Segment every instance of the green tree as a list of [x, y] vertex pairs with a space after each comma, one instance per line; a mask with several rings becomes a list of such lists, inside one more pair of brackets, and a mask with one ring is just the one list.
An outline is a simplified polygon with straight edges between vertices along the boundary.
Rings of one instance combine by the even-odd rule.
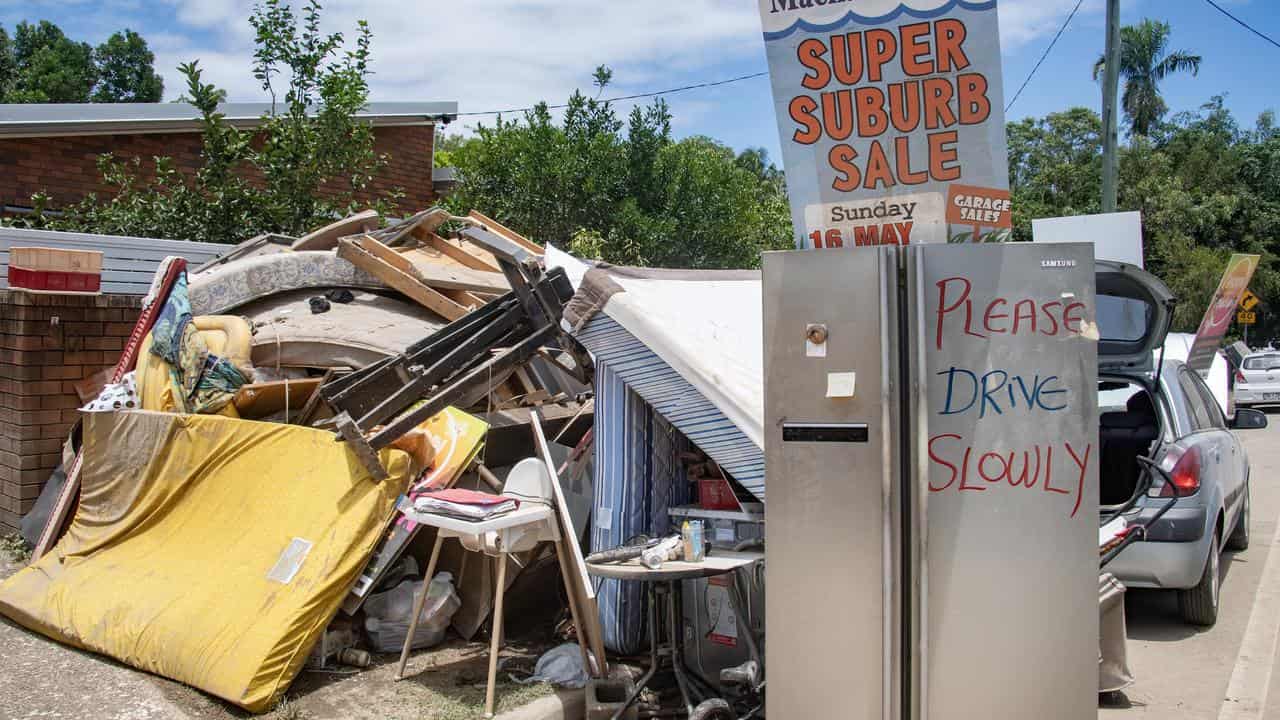
[[142, 36], [128, 29], [116, 33], [95, 49], [85, 43], [71, 41], [56, 24], [43, 20], [38, 23], [18, 23], [13, 38], [0, 27], [0, 102], [17, 103], [93, 102], [159, 102], [163, 94], [163, 81], [154, 70], [154, 57]]
[[13, 44], [15, 74], [13, 85], [5, 99], [9, 102], [88, 102], [98, 74], [93, 61], [93, 49], [86, 43], [78, 43], [68, 39], [59, 27], [48, 21], [43, 20], [36, 24], [21, 22], [16, 26]]
[[[761, 251], [791, 247], [792, 243], [789, 209], [784, 194], [770, 191], [768, 185], [740, 162], [731, 149], [707, 137], [696, 136], [664, 145], [657, 153], [647, 207], [643, 207], [636, 196], [623, 199], [615, 226], [608, 231], [597, 255], [608, 262], [642, 266], [712, 268], [742, 268], [759, 266]], [[580, 241], [573, 249], [585, 250]]]
[[[356, 209], [355, 192], [365, 189], [386, 158], [374, 152], [372, 128], [355, 116], [367, 103], [371, 32], [361, 20], [354, 48], [347, 49], [340, 33], [320, 33], [320, 4], [313, 0], [304, 5], [300, 17], [279, 0], [266, 0], [255, 7], [250, 21], [257, 35], [254, 74], [276, 101], [259, 129], [247, 132], [231, 126], [217, 109], [226, 93], [204, 81], [197, 61], [178, 67], [187, 81], [186, 99], [202, 114], [202, 166], [192, 175], [178, 171], [169, 158], [156, 158], [154, 177], [144, 178], [141, 160], [120, 161], [106, 155], [99, 161], [104, 180], [114, 191], [110, 199], [89, 198], [57, 219], [36, 218], [57, 229], [231, 243], [265, 232], [299, 235]], [[374, 206], [387, 213], [400, 194], [391, 192]], [[250, 170], [261, 174], [262, 183], [249, 183], [244, 177]]]
[[163, 79], [154, 71], [154, 55], [143, 38], [132, 30], [127, 29], [115, 33], [94, 50], [94, 59], [97, 65], [98, 81], [91, 98], [93, 102], [159, 102], [163, 94]]
[[6, 102], [12, 91], [17, 79], [17, 66], [12, 39], [4, 28], [0, 26], [0, 102]]
[[1101, 155], [1101, 121], [1097, 114], [1085, 108], [1074, 108], [1038, 119], [1029, 118], [1007, 125], [1010, 175], [1014, 204], [1014, 240], [1031, 241], [1031, 221], [1037, 218], [1095, 213], [1100, 209]]
[[[707, 137], [672, 139], [670, 109], [662, 99], [633, 109], [623, 125], [611, 103], [576, 92], [569, 98], [562, 120], [557, 122], [544, 102], [516, 121], [499, 117], [493, 126], [478, 125], [474, 136], [449, 148], [449, 157], [460, 173], [460, 183], [446, 201], [456, 213], [476, 208], [539, 240], [567, 247], [578, 254], [620, 264], [671, 267], [756, 267], [761, 251], [792, 246], [792, 231], [782, 175], [758, 148], [739, 154]], [[599, 96], [613, 75], [600, 67], [592, 76]]]
[[267, 0], [256, 7], [250, 21], [257, 35], [253, 73], [273, 99], [274, 113], [265, 117], [261, 148], [252, 150], [250, 161], [266, 177], [268, 212], [273, 225], [298, 233], [310, 228], [316, 219], [333, 213], [334, 203], [323, 198], [324, 190], [336, 191], [349, 204], [352, 193], [366, 188], [387, 159], [375, 153], [372, 125], [358, 120], [355, 115], [367, 105], [371, 32], [366, 21], [359, 20], [355, 48], [345, 51], [342, 33], [321, 33], [319, 0], [306, 0], [300, 19], [290, 6], [278, 0]]
[[[1146, 137], [1167, 111], [1167, 106], [1159, 92], [1159, 84], [1170, 75], [1180, 72], [1198, 73], [1202, 57], [1183, 50], [1168, 52], [1171, 27], [1165, 22], [1145, 19], [1135, 26], [1125, 26], [1121, 28], [1120, 74], [1124, 81], [1122, 106], [1130, 122], [1131, 133]], [[1105, 69], [1106, 59], [1104, 55], [1094, 64], [1093, 75], [1096, 81]]]
[[466, 140], [461, 134], [448, 134], [438, 129], [433, 146], [433, 168], [454, 167], [454, 154], [465, 144]]
[[[1194, 332], [1232, 251], [1258, 253], [1263, 259], [1251, 287], [1263, 299], [1262, 326], [1251, 333], [1256, 338], [1280, 332], [1280, 139], [1271, 113], [1263, 113], [1252, 130], [1242, 130], [1218, 96], [1196, 111], [1177, 114], [1146, 137], [1135, 135], [1120, 154], [1120, 209], [1141, 211], [1146, 268], [1163, 279], [1180, 299], [1173, 324], [1176, 331]], [[1100, 183], [1100, 120], [1094, 111], [1077, 108], [1040, 119], [1030, 119], [1008, 125], [1010, 176], [1015, 205], [1016, 239], [1030, 240], [1030, 219], [1097, 212]]]

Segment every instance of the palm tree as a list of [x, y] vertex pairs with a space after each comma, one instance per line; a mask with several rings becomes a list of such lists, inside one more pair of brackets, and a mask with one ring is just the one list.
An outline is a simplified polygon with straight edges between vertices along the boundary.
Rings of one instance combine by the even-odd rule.
[[[1202, 57], [1183, 50], [1167, 52], [1171, 28], [1167, 22], [1145, 19], [1137, 25], [1121, 28], [1120, 75], [1125, 80], [1122, 104], [1133, 134], [1147, 136], [1155, 124], [1168, 110], [1160, 94], [1158, 84], [1171, 74], [1188, 71], [1197, 76]], [[1094, 64], [1093, 75], [1095, 82], [1105, 70], [1105, 55]]]

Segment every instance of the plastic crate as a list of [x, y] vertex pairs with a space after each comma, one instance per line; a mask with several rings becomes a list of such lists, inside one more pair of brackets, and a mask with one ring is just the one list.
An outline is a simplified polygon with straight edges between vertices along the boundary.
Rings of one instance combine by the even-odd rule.
[[12, 247], [9, 251], [9, 264], [26, 270], [100, 274], [102, 269], [102, 251], [71, 250], [37, 247]]
[[100, 293], [101, 273], [64, 272], [41, 270], [31, 270], [10, 264], [8, 268], [8, 281], [10, 288], [49, 293]]
[[698, 483], [699, 504], [701, 508], [708, 510], [727, 510], [736, 511], [742, 509], [730, 482], [723, 478], [699, 478]]
[[11, 288], [41, 293], [74, 293], [95, 294], [100, 292], [101, 283], [102, 253], [98, 251], [82, 250], [69, 250], [39, 247], [12, 247], [9, 251], [8, 281]]

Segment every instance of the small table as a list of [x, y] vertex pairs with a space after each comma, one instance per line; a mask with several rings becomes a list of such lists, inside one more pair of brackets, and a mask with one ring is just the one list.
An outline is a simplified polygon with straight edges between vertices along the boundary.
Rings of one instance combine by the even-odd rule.
[[437, 535], [423, 581], [422, 589], [416, 599], [395, 680], [403, 679], [413, 639], [444, 540], [450, 537], [465, 539], [464, 547], [479, 550], [498, 558], [485, 709], [486, 717], [493, 717], [496, 674], [503, 627], [503, 599], [505, 593], [507, 554], [532, 549], [541, 542], [552, 542], [556, 548], [562, 576], [565, 580], [575, 627], [579, 628], [578, 637], [584, 666], [589, 674], [592, 668], [574, 594], [568, 584], [569, 573], [573, 571], [567, 562], [555, 513], [550, 506], [526, 501], [515, 511], [484, 520], [472, 521], [451, 516], [417, 511], [406, 499], [398, 507], [406, 518], [419, 524], [437, 529]]
[[[691, 683], [687, 677], [682, 658], [680, 640], [683, 636], [682, 615], [676, 612], [676, 583], [684, 580], [711, 577], [731, 572], [763, 559], [763, 553], [747, 552], [714, 551], [701, 562], [665, 561], [659, 569], [650, 569], [635, 559], [622, 563], [587, 563], [587, 570], [592, 576], [644, 582], [648, 587], [648, 630], [650, 645], [650, 666], [624, 705], [613, 715], [613, 720], [618, 720], [634, 702], [659, 669], [661, 656], [669, 656], [675, 678], [688, 714], [693, 714], [694, 704], [690, 696]], [[664, 595], [667, 617], [667, 636], [665, 643], [659, 644], [656, 617], [659, 594]], [[729, 600], [739, 618], [745, 619], [740, 609], [736, 592], [729, 592]], [[754, 656], [758, 654], [749, 629], [744, 636]]]

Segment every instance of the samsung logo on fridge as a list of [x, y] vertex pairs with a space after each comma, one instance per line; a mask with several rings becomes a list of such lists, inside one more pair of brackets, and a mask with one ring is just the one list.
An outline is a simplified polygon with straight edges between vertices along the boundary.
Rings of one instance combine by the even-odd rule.
[[1047, 259], [1041, 261], [1041, 268], [1068, 268], [1077, 266], [1077, 261], [1072, 259]]

